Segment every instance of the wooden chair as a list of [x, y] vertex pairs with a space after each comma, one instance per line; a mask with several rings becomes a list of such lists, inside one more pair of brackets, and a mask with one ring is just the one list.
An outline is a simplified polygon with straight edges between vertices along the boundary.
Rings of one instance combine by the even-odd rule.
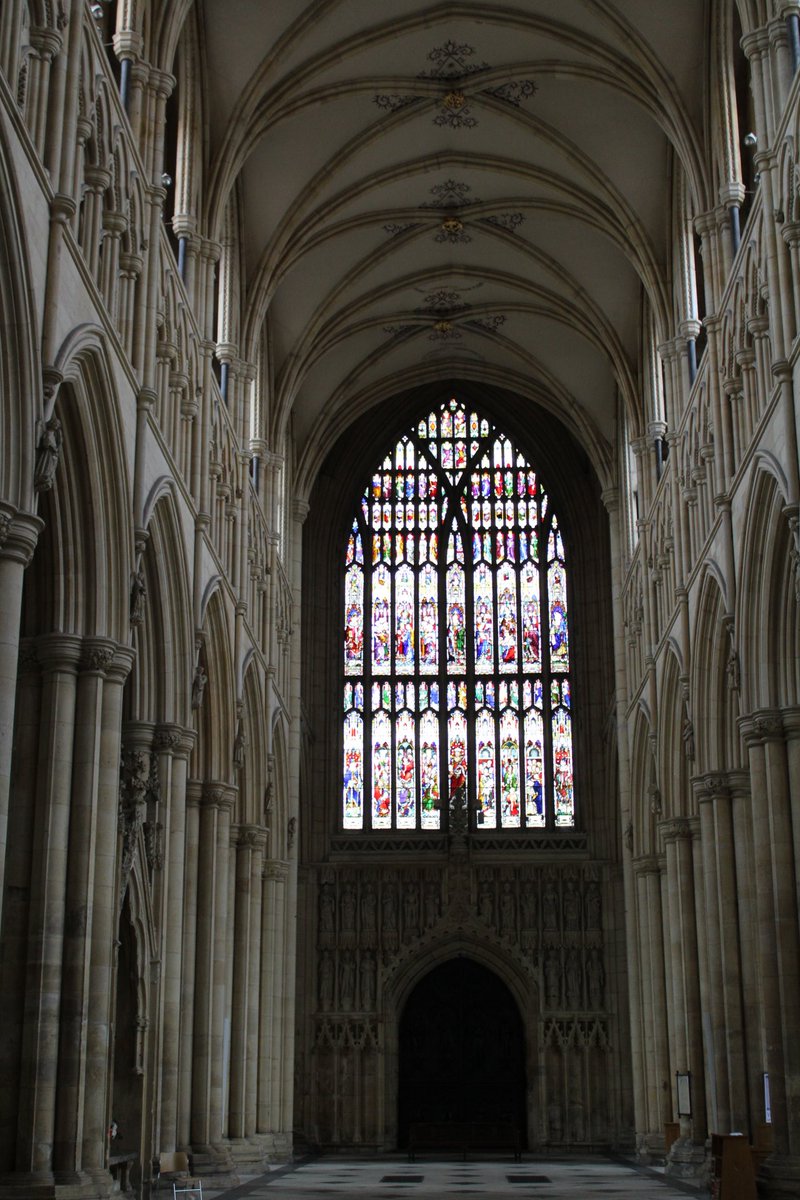
[[202, 1200], [202, 1183], [201, 1179], [190, 1174], [188, 1155], [184, 1152], [176, 1152], [168, 1154], [161, 1154], [159, 1160], [159, 1190], [162, 1176], [168, 1176], [173, 1190], [173, 1200], [179, 1197], [196, 1197]]

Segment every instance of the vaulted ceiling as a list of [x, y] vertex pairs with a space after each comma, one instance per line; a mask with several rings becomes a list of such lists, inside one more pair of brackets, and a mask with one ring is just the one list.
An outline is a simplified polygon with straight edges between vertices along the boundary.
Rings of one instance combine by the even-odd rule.
[[276, 430], [291, 423], [301, 457], [321, 430], [333, 438], [356, 413], [403, 388], [434, 379], [465, 378], [505, 385], [542, 403], [563, 418], [601, 467], [614, 441], [620, 390], [629, 398], [637, 393], [644, 295], [659, 322], [670, 321], [672, 171], [676, 157], [701, 193], [707, 8], [701, 0], [523, 0], [517, 3], [420, 3], [416, 0], [229, 0], [202, 8], [212, 187], [218, 219], [235, 188], [244, 242], [243, 272], [249, 324], [242, 331], [242, 351], [252, 356], [266, 320], [274, 382]]

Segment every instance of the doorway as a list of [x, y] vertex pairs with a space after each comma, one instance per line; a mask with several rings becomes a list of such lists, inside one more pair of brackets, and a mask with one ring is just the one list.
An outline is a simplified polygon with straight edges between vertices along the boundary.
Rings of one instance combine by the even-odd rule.
[[433, 969], [416, 985], [403, 1010], [399, 1030], [398, 1146], [407, 1147], [410, 1126], [417, 1123], [472, 1122], [515, 1124], [524, 1145], [526, 1128], [525, 1038], [521, 1014], [510, 991], [495, 974], [467, 957], [458, 957]]

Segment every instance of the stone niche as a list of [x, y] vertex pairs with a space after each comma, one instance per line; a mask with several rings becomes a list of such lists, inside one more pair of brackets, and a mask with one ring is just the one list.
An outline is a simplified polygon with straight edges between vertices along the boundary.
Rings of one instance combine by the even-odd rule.
[[604, 915], [612, 910], [613, 883], [600, 864], [509, 861], [477, 863], [466, 853], [431, 862], [391, 862], [338, 862], [306, 867], [304, 885], [309, 918], [301, 964], [303, 1006], [298, 1040], [297, 1117], [305, 1143], [323, 1148], [395, 1149], [398, 1143], [398, 1029], [405, 1002], [416, 984], [436, 966], [457, 955], [467, 956], [493, 971], [510, 990], [520, 1010], [525, 1036], [527, 1116], [523, 1135], [528, 1147], [605, 1148], [620, 1142], [620, 1083], [616, 1056], [610, 1053], [617, 1030], [617, 995], [604, 932]]

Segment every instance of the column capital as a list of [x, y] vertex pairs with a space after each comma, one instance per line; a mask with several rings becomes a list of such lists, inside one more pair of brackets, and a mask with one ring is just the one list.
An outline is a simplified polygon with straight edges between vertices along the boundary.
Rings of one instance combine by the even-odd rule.
[[784, 729], [782, 717], [779, 710], [757, 710], [748, 716], [741, 717], [738, 723], [741, 734], [747, 745], [758, 744], [764, 744], [770, 741], [782, 740], [784, 735]]
[[188, 729], [176, 724], [165, 723], [156, 728], [153, 737], [153, 750], [171, 752], [176, 757], [187, 757], [193, 748], [197, 735], [195, 729]]
[[308, 517], [310, 510], [310, 505], [307, 500], [300, 498], [295, 498], [292, 504], [292, 514], [294, 519], [297, 523], [302, 525]]
[[730, 789], [727, 775], [721, 772], [717, 773], [711, 772], [693, 779], [693, 785], [698, 802], [702, 804], [710, 801], [730, 799]]
[[692, 830], [690, 820], [685, 817], [675, 817], [663, 821], [658, 824], [658, 829], [666, 843], [675, 842], [679, 840], [690, 840], [692, 836]]
[[81, 669], [84, 674], [93, 674], [104, 677], [112, 667], [118, 648], [118, 644], [110, 639], [89, 637], [84, 639]]
[[202, 786], [202, 791], [199, 802], [203, 808], [217, 808], [221, 812], [232, 812], [237, 796], [237, 790], [230, 785], [223, 782], [213, 781], [205, 781]]
[[232, 825], [231, 832], [232, 836], [231, 841], [233, 846], [244, 849], [248, 848], [256, 850], [265, 848], [269, 831], [263, 826], [251, 824]]
[[800, 736], [800, 707], [796, 706], [781, 708], [781, 715], [785, 734], [788, 740], [797, 740]]
[[83, 649], [83, 639], [76, 635], [60, 633], [52, 633], [38, 637], [36, 643], [36, 653], [43, 670], [47, 672], [65, 671], [76, 675], [80, 666]]
[[38, 516], [20, 511], [12, 505], [0, 500], [0, 558], [13, 560], [25, 567], [30, 563], [40, 535], [45, 523]]
[[639, 856], [633, 859], [633, 869], [636, 875], [644, 876], [652, 874], [660, 874], [661, 870], [661, 858], [652, 854]]
[[263, 879], [278, 882], [284, 882], [288, 876], [289, 868], [289, 864], [286, 860], [268, 859], [264, 861], [263, 874]]

